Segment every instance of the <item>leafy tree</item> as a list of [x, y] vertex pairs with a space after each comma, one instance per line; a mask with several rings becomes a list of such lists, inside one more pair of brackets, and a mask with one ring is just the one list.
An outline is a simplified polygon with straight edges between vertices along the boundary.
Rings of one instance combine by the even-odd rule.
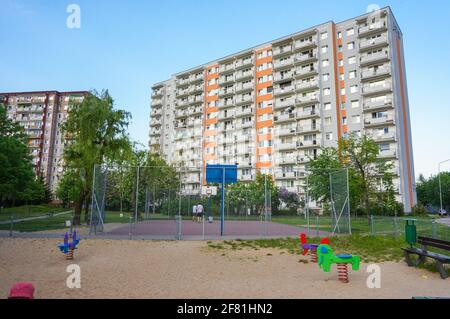
[[289, 191], [285, 188], [280, 188], [279, 191], [279, 198], [282, 203], [284, 203], [289, 210], [292, 210], [297, 212], [299, 208], [300, 208], [304, 205], [300, 199], [299, 195], [295, 192], [291, 192]]
[[[440, 207], [439, 177], [438, 175], [432, 175], [427, 179], [420, 175], [416, 186], [417, 195], [419, 203], [425, 206], [427, 205], [431, 205], [436, 207]], [[442, 198], [443, 208], [450, 212], [450, 172], [441, 172], [441, 180]]]
[[103, 163], [115, 158], [118, 153], [122, 150], [130, 147], [130, 143], [126, 131], [129, 124], [130, 114], [126, 111], [114, 108], [114, 102], [107, 90], [99, 94], [95, 92], [85, 97], [82, 103], [75, 103], [71, 105], [67, 119], [62, 126], [63, 131], [70, 142], [67, 146], [64, 153], [64, 157], [67, 169], [67, 174], [70, 174], [73, 182], [74, 191], [77, 194], [74, 200], [75, 211], [74, 216], [74, 225], [80, 224], [83, 205], [85, 205], [85, 220], [87, 220], [89, 195], [91, 191], [94, 165]]
[[0, 104], [0, 191], [0, 204], [2, 205], [7, 200], [12, 201], [13, 205], [17, 199], [31, 196], [30, 184], [34, 183], [34, 175], [31, 156], [27, 144], [28, 139], [23, 129], [18, 123], [14, 122], [8, 118], [5, 106]]
[[352, 182], [356, 184], [360, 190], [362, 205], [370, 224], [370, 219], [371, 199], [375, 202], [382, 200], [388, 201], [388, 205], [394, 205], [395, 202], [393, 184], [393, 174], [391, 171], [393, 167], [392, 163], [378, 157], [380, 149], [374, 140], [365, 135], [360, 138], [351, 135], [346, 139], [339, 140], [339, 147], [341, 151], [341, 161], [350, 167], [352, 171]]

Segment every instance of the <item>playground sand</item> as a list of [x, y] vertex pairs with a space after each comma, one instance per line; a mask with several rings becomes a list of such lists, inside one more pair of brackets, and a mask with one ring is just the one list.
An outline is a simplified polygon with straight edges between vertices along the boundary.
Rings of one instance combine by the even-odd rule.
[[[195, 241], [152, 241], [82, 240], [72, 262], [66, 260], [56, 247], [59, 241], [54, 239], [0, 239], [0, 298], [6, 297], [11, 286], [18, 281], [32, 281], [36, 288], [36, 298], [410, 298], [414, 296], [450, 296], [449, 280], [442, 280], [437, 273], [407, 267], [404, 263], [388, 262], [379, 263], [381, 270], [381, 289], [369, 289], [366, 285], [367, 275], [367, 264], [362, 263], [360, 271], [354, 272], [350, 271], [350, 283], [342, 284], [337, 279], [337, 273], [334, 266], [331, 273], [325, 273], [318, 268], [316, 264], [299, 262], [299, 260], [308, 261], [307, 257], [285, 253], [277, 249], [242, 250], [210, 249], [205, 242]], [[66, 284], [67, 273], [65, 268], [71, 263], [77, 263], [81, 268], [81, 289], [67, 289]]]

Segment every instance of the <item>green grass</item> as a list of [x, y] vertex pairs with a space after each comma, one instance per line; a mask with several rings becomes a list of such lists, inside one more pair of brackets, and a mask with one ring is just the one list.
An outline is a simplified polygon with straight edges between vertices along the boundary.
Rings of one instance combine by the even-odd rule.
[[[65, 221], [71, 218], [71, 215], [59, 215], [61, 216], [56, 216], [49, 218], [43, 219], [39, 219], [14, 223], [13, 228], [14, 231], [27, 232], [33, 232], [50, 230], [61, 229], [65, 228]], [[0, 225], [0, 230], [10, 230], [10, 224]]]
[[59, 206], [45, 204], [47, 205], [33, 205], [3, 208], [0, 213], [0, 221], [7, 221], [11, 220], [11, 215], [13, 215], [14, 219], [18, 219], [30, 217], [41, 216], [52, 212], [57, 213], [67, 211], [71, 209], [63, 208]]

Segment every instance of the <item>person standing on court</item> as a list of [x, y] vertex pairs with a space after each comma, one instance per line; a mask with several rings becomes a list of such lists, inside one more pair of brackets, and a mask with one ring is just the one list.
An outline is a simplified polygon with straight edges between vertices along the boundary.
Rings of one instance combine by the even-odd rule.
[[197, 218], [197, 205], [194, 204], [192, 208], [192, 221], [195, 222]]
[[203, 218], [203, 206], [201, 203], [197, 205], [197, 210], [198, 222], [201, 222]]

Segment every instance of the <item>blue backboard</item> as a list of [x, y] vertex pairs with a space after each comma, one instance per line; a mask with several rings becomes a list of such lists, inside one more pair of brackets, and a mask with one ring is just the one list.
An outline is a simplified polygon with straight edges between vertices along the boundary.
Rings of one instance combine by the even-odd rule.
[[225, 183], [236, 183], [237, 181], [237, 165], [231, 165], [211, 164], [207, 164], [206, 169], [206, 182], [209, 183], [222, 183], [223, 181], [223, 174], [225, 171]]

